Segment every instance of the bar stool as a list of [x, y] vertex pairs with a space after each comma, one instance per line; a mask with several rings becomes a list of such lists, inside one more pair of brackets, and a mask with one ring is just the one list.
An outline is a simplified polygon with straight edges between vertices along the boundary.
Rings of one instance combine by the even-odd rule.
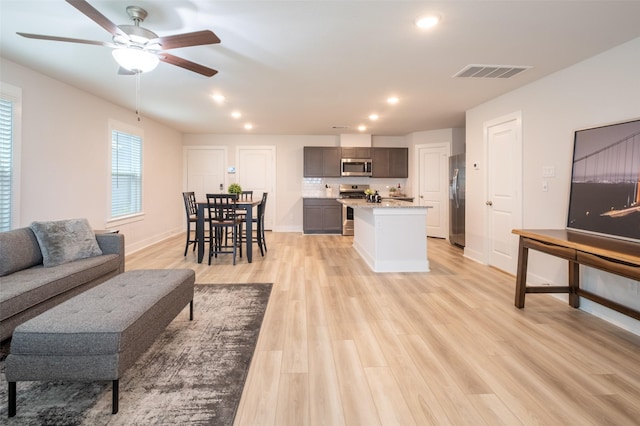
[[[207, 201], [208, 221], [210, 228], [208, 240], [209, 242], [209, 265], [211, 265], [211, 259], [219, 254], [227, 253], [233, 255], [233, 265], [236, 265], [236, 249], [240, 248], [240, 257], [242, 257], [242, 221], [237, 216], [236, 202], [238, 197], [237, 194], [206, 194]], [[227, 237], [230, 231], [232, 238], [232, 243], [228, 244]]]
[[195, 251], [197, 243], [197, 236], [194, 234], [193, 240], [191, 237], [191, 226], [192, 222], [195, 225], [197, 221], [197, 208], [195, 196], [194, 192], [182, 192], [185, 207], [187, 224], [186, 237], [186, 243], [185, 247], [184, 256], [188, 255], [187, 254], [188, 248], [190, 244], [194, 244], [193, 250]]
[[254, 242], [258, 244], [262, 256], [264, 256], [264, 252], [267, 251], [267, 248], [264, 229], [264, 218], [268, 193], [264, 192], [262, 195], [262, 200], [259, 206], [258, 205], [257, 217], [252, 218], [252, 222], [257, 225], [256, 232], [256, 236], [252, 238], [252, 243]]

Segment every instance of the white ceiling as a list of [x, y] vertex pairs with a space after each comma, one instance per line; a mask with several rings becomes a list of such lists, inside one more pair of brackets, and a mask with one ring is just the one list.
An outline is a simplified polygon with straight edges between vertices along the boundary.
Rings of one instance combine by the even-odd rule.
[[[221, 39], [221, 44], [174, 49], [169, 52], [220, 71], [211, 79], [165, 63], [141, 77], [141, 113], [187, 133], [244, 133], [243, 123], [253, 122], [255, 134], [313, 134], [326, 135], [357, 132], [358, 123], [370, 126], [366, 132], [376, 135], [404, 135], [417, 131], [464, 126], [464, 111], [506, 92], [640, 36], [640, 1], [438, 1], [312, 1], [88, 0], [91, 5], [116, 24], [131, 24], [124, 8], [129, 5], [141, 6], [150, 13], [142, 25], [161, 36], [210, 29]], [[136, 109], [135, 77], [118, 75], [118, 68], [107, 47], [28, 39], [17, 36], [15, 31], [110, 42], [112, 36], [64, 0], [0, 0], [0, 55], [132, 110]], [[451, 77], [468, 64], [529, 65], [531, 69], [510, 79], [463, 79]], [[425, 31], [414, 27], [415, 19], [427, 13], [437, 13], [442, 19], [438, 27]], [[220, 106], [211, 100], [212, 93], [224, 94], [226, 102]], [[391, 95], [399, 96], [400, 102], [392, 108], [384, 100]], [[367, 117], [374, 111], [380, 115], [378, 122], [370, 123]], [[238, 121], [229, 116], [235, 108], [244, 114]], [[335, 126], [349, 126], [348, 130], [331, 128]]]

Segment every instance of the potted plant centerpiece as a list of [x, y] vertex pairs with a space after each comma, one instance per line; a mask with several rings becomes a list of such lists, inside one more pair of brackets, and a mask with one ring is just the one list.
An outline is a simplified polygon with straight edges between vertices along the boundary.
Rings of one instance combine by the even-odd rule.
[[235, 194], [239, 196], [241, 194], [242, 190], [241, 186], [237, 183], [233, 183], [229, 185], [228, 189], [228, 193], [231, 194]]

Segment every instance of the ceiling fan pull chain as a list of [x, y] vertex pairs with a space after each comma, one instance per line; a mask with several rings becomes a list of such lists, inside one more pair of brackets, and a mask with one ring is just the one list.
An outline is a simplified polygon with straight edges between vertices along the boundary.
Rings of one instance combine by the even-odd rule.
[[135, 110], [136, 108], [137, 121], [139, 122], [141, 121], [140, 106], [140, 80], [141, 72], [136, 72], [135, 78], [136, 80], [136, 103]]

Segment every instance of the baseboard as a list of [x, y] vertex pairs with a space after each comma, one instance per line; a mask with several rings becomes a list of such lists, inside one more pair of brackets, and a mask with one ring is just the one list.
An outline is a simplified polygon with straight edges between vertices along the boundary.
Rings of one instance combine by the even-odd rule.
[[478, 263], [485, 265], [487, 264], [484, 260], [483, 262], [484, 255], [482, 252], [465, 247], [463, 251], [463, 256]]
[[143, 240], [135, 243], [127, 244], [126, 233], [125, 236], [125, 254], [127, 255], [132, 254], [143, 249], [178, 235], [184, 235], [186, 230], [178, 228], [172, 230], [166, 231]]
[[292, 233], [300, 233], [304, 232], [302, 226], [298, 225], [293, 225], [291, 226], [278, 226], [276, 227], [271, 231], [275, 232]]

